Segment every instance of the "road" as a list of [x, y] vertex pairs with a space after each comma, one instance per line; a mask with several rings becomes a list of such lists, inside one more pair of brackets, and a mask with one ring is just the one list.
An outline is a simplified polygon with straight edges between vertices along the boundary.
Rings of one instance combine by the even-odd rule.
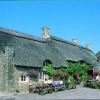
[[57, 93], [54, 92], [51, 94], [40, 95], [32, 93], [26, 93], [14, 95], [15, 94], [10, 94], [3, 96], [0, 97], [0, 100], [37, 100], [41, 99], [45, 100], [49, 99], [47, 100], [51, 99], [49, 100], [53, 99], [51, 100], [58, 99], [58, 100], [65, 99], [100, 99], [100, 89], [90, 89], [92, 88], [83, 87], [79, 85], [78, 85], [76, 89], [67, 90], [63, 91], [55, 92]]

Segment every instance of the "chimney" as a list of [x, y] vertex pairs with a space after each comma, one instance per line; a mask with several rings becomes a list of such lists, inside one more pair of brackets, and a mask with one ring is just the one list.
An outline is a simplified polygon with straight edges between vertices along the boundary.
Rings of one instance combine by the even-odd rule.
[[90, 49], [90, 44], [86, 44], [86, 48], [89, 49]]
[[78, 43], [78, 39], [74, 39], [76, 38], [72, 39], [72, 42], [77, 45]]
[[49, 32], [49, 28], [47, 27], [43, 27], [42, 30], [42, 37], [45, 38], [49, 38], [50, 37]]

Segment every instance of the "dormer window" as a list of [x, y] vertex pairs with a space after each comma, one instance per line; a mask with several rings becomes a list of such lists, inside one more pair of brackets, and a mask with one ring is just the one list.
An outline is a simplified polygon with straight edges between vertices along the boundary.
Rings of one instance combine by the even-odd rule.
[[51, 64], [53, 63], [49, 60], [45, 60], [43, 63], [43, 66], [49, 66], [47, 65]]

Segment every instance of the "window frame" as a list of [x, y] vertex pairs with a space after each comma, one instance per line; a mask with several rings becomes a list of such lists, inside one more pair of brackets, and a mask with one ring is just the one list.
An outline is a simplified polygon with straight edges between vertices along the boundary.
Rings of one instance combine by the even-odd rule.
[[45, 77], [45, 73], [42, 71], [41, 71], [38, 78], [39, 81], [44, 81]]
[[48, 64], [51, 64], [52, 66], [52, 62], [50, 60], [46, 60], [43, 62], [43, 66], [48, 66]]
[[20, 82], [23, 83], [27, 83], [29, 80], [29, 76], [27, 75], [20, 75]]

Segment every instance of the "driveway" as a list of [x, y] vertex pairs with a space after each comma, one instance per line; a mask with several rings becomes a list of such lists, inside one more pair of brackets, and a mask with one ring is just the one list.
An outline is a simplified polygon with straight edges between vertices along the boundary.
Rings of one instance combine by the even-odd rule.
[[40, 95], [32, 93], [26, 93], [14, 95], [15, 94], [8, 94], [7, 96], [7, 94], [0, 97], [0, 100], [36, 100], [37, 98], [37, 100], [41, 99], [45, 100], [50, 99], [54, 100], [55, 99], [60, 99], [58, 100], [65, 99], [100, 99], [100, 90], [98, 89], [93, 89], [85, 87], [83, 87], [79, 85], [78, 84], [76, 89], [67, 90], [63, 91], [61, 91], [54, 93], [54, 92], [51, 94]]

